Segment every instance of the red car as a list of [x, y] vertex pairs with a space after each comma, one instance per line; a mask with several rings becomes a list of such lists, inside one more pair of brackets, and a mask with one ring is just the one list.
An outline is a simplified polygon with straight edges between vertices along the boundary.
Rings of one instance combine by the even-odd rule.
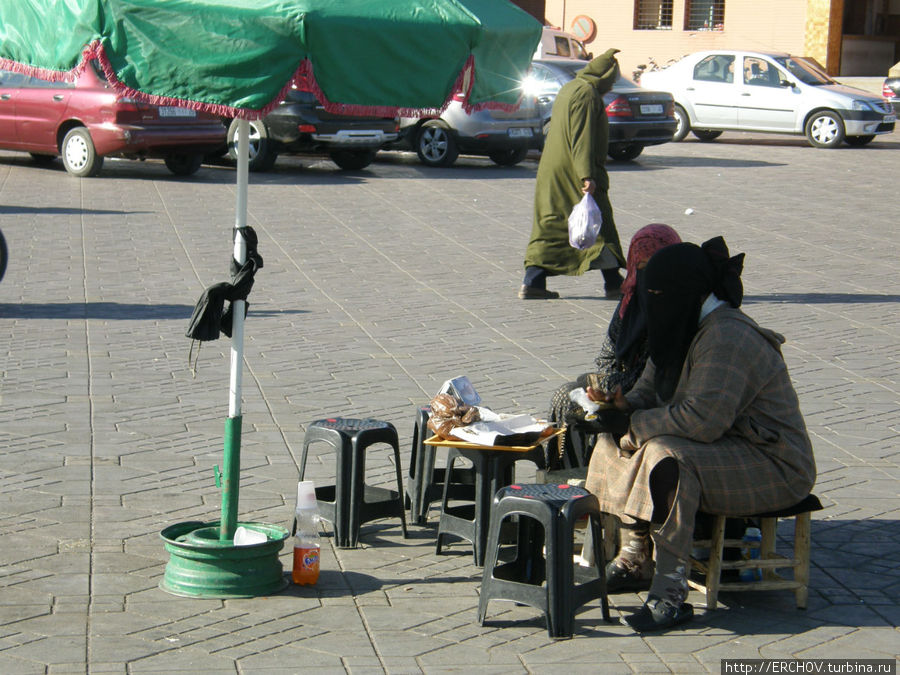
[[99, 174], [105, 156], [119, 156], [136, 159], [163, 157], [170, 172], [182, 176], [192, 175], [200, 168], [204, 154], [222, 146], [225, 141], [225, 128], [217, 117], [186, 108], [150, 105], [118, 94], [111, 88], [97, 62], [92, 62], [74, 83], [48, 81], [8, 71], [0, 71], [0, 149], [29, 152], [36, 161], [49, 162], [61, 155], [66, 171], [77, 176], [93, 176]]

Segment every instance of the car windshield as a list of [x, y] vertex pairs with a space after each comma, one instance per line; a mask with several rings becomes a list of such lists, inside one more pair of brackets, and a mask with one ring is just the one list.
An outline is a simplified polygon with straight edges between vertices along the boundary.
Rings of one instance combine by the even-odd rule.
[[295, 87], [293, 87], [285, 93], [285, 100], [293, 102], [297, 102], [307, 104], [318, 105], [318, 100], [315, 95], [311, 92], [300, 90]]
[[573, 57], [578, 59], [585, 60], [589, 60], [590, 56], [585, 49], [583, 45], [579, 42], [573, 41], [574, 52]]
[[585, 68], [586, 64], [582, 63], [561, 63], [555, 65], [565, 72], [569, 77], [574, 79], [578, 72], [579, 72]]
[[634, 82], [628, 78], [620, 75], [617, 80], [613, 88], [618, 91], [639, 91], [643, 89]]
[[[548, 93], [556, 93], [562, 84], [557, 73], [562, 73], [562, 79], [566, 81], [574, 79], [585, 66], [581, 64], [563, 62], [552, 64], [558, 71], [554, 72], [551, 68], [543, 64], [534, 63], [528, 76], [523, 80], [522, 89], [528, 95], [537, 96]], [[615, 91], [641, 91], [641, 87], [631, 80], [620, 74], [614, 86]]]
[[803, 60], [791, 57], [774, 57], [774, 60], [790, 72], [795, 77], [802, 82], [809, 85], [818, 86], [836, 83], [823, 72], [808, 62]]
[[93, 71], [101, 82], [108, 84], [109, 82], [107, 77], [101, 66], [100, 62], [96, 59], [92, 59], [89, 63]]

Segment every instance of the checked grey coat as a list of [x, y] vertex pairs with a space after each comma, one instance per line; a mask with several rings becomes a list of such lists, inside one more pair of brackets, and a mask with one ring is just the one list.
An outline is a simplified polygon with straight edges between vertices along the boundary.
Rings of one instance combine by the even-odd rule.
[[738, 309], [719, 307], [702, 320], [689, 349], [675, 393], [668, 404], [660, 404], [653, 390], [654, 368], [651, 360], [627, 398], [633, 409], [629, 431], [617, 445], [610, 434], [601, 435], [592, 454], [586, 488], [599, 496], [601, 510], [621, 516], [625, 522], [635, 519], [650, 521], [653, 508], [649, 487], [650, 472], [663, 457], [674, 457], [679, 463], [679, 481], [673, 506], [656, 540], [684, 560], [689, 556], [696, 510], [736, 517], [788, 507], [807, 497], [814, 483], [816, 472], [812, 448], [781, 350], [784, 337], [760, 326]]

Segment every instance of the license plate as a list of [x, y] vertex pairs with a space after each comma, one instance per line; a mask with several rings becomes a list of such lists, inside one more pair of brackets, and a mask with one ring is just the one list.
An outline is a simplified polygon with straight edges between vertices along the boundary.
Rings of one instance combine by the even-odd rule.
[[894, 114], [891, 114], [884, 116], [883, 121], [885, 123], [891, 123], [896, 122], [897, 116]]
[[533, 133], [531, 128], [509, 128], [508, 133], [509, 137], [515, 138], [528, 137], [532, 137]]
[[640, 104], [640, 112], [646, 115], [659, 114], [663, 114], [663, 106], [660, 104]]
[[162, 106], [158, 108], [160, 117], [184, 117], [191, 118], [196, 117], [196, 111], [192, 109], [173, 106]]

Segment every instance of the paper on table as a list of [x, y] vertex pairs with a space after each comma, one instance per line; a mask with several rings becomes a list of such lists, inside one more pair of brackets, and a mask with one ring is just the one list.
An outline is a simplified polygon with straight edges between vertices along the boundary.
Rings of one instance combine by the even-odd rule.
[[452, 430], [451, 434], [458, 439], [481, 445], [495, 445], [498, 437], [530, 433], [540, 433], [547, 427], [546, 423], [539, 422], [532, 416], [527, 414], [515, 415], [500, 415], [485, 408], [479, 408], [483, 420], [464, 427], [458, 427]]

